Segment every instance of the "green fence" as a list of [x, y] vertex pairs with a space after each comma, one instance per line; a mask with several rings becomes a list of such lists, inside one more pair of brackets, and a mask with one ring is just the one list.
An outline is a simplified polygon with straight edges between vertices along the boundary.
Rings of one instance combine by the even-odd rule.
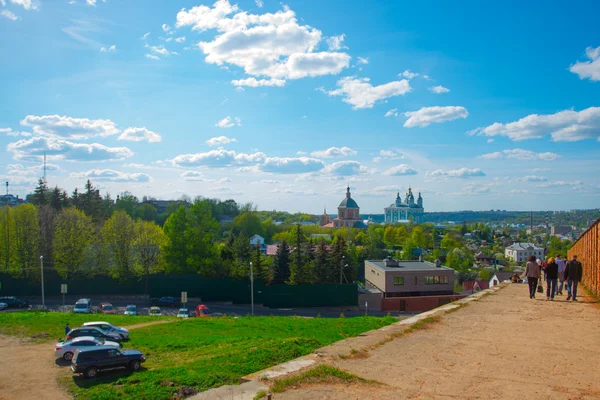
[[[356, 284], [279, 285], [266, 285], [261, 281], [254, 281], [254, 303], [274, 308], [358, 306], [358, 289]], [[205, 301], [215, 301], [232, 302], [236, 304], [250, 304], [250, 282], [245, 280], [235, 280], [228, 278], [206, 278], [199, 275], [151, 275], [148, 281], [148, 295], [152, 297], [173, 296], [177, 298], [182, 291], [186, 291], [189, 297], [198, 297]], [[96, 277], [92, 279], [73, 279], [63, 280], [55, 274], [47, 274], [44, 287], [46, 296], [60, 296], [60, 285], [64, 283], [68, 285], [68, 294], [73, 296], [90, 297], [125, 295], [144, 295], [146, 281], [134, 279], [119, 281], [106, 277]], [[0, 296], [41, 296], [41, 285], [39, 281], [15, 279], [7, 275], [0, 274]]]

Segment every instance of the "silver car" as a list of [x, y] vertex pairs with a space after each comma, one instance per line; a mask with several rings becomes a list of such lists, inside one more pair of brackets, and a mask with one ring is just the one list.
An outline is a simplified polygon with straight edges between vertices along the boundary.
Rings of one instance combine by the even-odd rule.
[[115, 326], [107, 322], [101, 321], [94, 322], [87, 322], [82, 325], [88, 327], [96, 327], [101, 329], [106, 332], [119, 334], [123, 340], [129, 339], [129, 332], [126, 328]]
[[62, 342], [57, 343], [55, 347], [54, 354], [57, 358], [62, 358], [66, 361], [70, 361], [73, 357], [75, 350], [80, 349], [89, 349], [96, 346], [108, 346], [120, 349], [121, 345], [118, 343], [97, 338], [90, 336], [81, 336], [83, 337], [78, 337]]

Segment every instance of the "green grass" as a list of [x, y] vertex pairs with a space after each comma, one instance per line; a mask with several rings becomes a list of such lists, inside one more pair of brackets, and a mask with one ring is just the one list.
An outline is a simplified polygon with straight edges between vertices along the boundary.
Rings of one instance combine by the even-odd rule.
[[329, 383], [340, 383], [349, 384], [353, 383], [374, 384], [381, 384], [378, 382], [364, 379], [337, 368], [325, 365], [320, 365], [301, 374], [287, 378], [276, 379], [270, 389], [270, 391], [274, 393], [279, 393], [283, 392], [289, 388], [298, 386], [304, 384]]
[[142, 371], [132, 374], [125, 371], [101, 373], [95, 380], [68, 377], [61, 382], [77, 399], [170, 399], [180, 388], [191, 387], [201, 391], [227, 384], [239, 384], [241, 377], [309, 353], [316, 349], [342, 339], [397, 322], [395, 318], [362, 317], [338, 319], [312, 319], [288, 317], [264, 317], [238, 318], [225, 317], [221, 318], [200, 318], [150, 326], [132, 331], [132, 339], [124, 346], [142, 351], [148, 358]]
[[134, 316], [95, 314], [81, 314], [54, 312], [29, 311], [19, 312], [0, 313], [0, 334], [32, 339], [39, 341], [56, 340], [57, 338], [64, 337], [64, 331], [67, 321], [72, 329], [81, 325], [85, 322], [96, 321], [105, 321], [117, 326], [124, 326], [166, 319], [167, 317]]
[[466, 303], [461, 303], [455, 304], [455, 307], [447, 310], [446, 309], [445, 314], [449, 314], [457, 311], [467, 306], [469, 304], [465, 302]]

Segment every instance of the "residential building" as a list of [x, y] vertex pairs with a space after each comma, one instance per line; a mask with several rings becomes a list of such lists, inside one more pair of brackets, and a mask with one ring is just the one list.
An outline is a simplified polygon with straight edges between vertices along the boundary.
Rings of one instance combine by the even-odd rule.
[[505, 281], [510, 281], [515, 272], [510, 272], [496, 271], [491, 277], [489, 281], [489, 287], [491, 287], [496, 286]]
[[14, 206], [18, 205], [26, 203], [25, 202], [25, 200], [11, 194], [7, 194], [5, 195], [0, 195], [0, 206]]
[[493, 256], [488, 255], [482, 252], [479, 252], [475, 257], [477, 263], [484, 264], [493, 265], [495, 262], [495, 257]]
[[572, 227], [570, 226], [552, 226], [551, 229], [551, 235], [559, 237], [567, 235], [572, 233], [573, 231]]
[[423, 216], [424, 212], [423, 203], [423, 199], [420, 192], [419, 193], [418, 198], [416, 202], [410, 186], [405, 197], [405, 201], [403, 202], [398, 192], [395, 202], [388, 207], [384, 208], [385, 219], [385, 223], [405, 223], [412, 219], [415, 223], [419, 223], [423, 222]]
[[258, 246], [260, 247], [261, 251], [266, 252], [267, 248], [265, 244], [265, 239], [261, 236], [257, 234], [254, 234], [250, 239], [250, 244], [254, 249]]
[[542, 258], [544, 255], [544, 249], [540, 247], [533, 243], [515, 243], [510, 246], [505, 248], [505, 256], [510, 259], [519, 263], [526, 262], [529, 257], [533, 255], [537, 258]]

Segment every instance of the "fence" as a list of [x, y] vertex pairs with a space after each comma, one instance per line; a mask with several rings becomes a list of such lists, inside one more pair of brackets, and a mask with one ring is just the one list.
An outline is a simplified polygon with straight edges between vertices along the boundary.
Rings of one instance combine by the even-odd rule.
[[[267, 285], [261, 281], [254, 281], [254, 303], [274, 308], [358, 306], [358, 288], [356, 284], [279, 285]], [[188, 292], [188, 297], [198, 297], [205, 301], [230, 301], [236, 304], [250, 304], [250, 282], [246, 280], [236, 280], [228, 278], [206, 278], [199, 275], [151, 275], [148, 280], [148, 295], [152, 297], [173, 296], [178, 298], [182, 291]], [[64, 280], [50, 272], [45, 278], [44, 284], [46, 296], [60, 296], [60, 284], [68, 284], [68, 295], [87, 297], [93, 297], [123, 295], [143, 295], [145, 291], [145, 281], [136, 279], [121, 281], [102, 276], [84, 279], [70, 279]], [[41, 286], [39, 281], [12, 278], [11, 276], [0, 274], [0, 296], [40, 296]]]
[[579, 238], [569, 250], [569, 260], [573, 255], [577, 255], [578, 259], [582, 264], [583, 268], [583, 282], [596, 296], [600, 296], [600, 218], [585, 232]]

